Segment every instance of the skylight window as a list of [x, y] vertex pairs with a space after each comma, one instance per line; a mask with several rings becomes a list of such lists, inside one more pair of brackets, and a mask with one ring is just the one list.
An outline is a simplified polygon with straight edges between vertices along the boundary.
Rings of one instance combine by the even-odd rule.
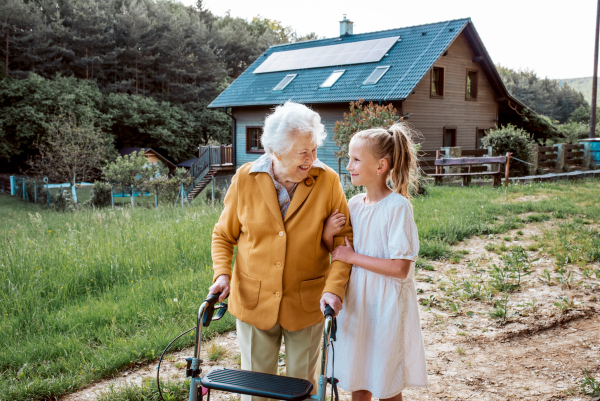
[[328, 88], [332, 87], [343, 74], [344, 74], [345, 70], [335, 70], [320, 86], [320, 88]]
[[379, 66], [381, 67], [376, 67], [376, 68], [371, 74], [363, 83], [363, 85], [375, 85], [380, 79], [387, 71], [390, 67], [391, 66]]
[[298, 75], [296, 74], [288, 74], [274, 89], [273, 87], [273, 91], [281, 91]]

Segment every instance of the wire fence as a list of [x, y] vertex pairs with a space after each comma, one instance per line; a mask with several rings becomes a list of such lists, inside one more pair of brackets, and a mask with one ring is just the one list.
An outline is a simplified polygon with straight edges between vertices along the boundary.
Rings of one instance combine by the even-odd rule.
[[[38, 179], [23, 177], [7, 176], [0, 176], [0, 192], [13, 195], [25, 202], [36, 204], [40, 206], [61, 211], [74, 210], [84, 207], [91, 208], [109, 207], [114, 208], [136, 207], [149, 208], [157, 208], [162, 205], [179, 206], [184, 207], [190, 205], [193, 199], [190, 199], [183, 183], [166, 185], [155, 184], [157, 185], [148, 184], [140, 186], [101, 182], [91, 183], [82, 183], [75, 185], [68, 183], [50, 183], [45, 179]], [[214, 196], [208, 196], [203, 193], [202, 202], [209, 202]], [[213, 189], [209, 185], [207, 194]], [[220, 196], [215, 200], [221, 200]]]

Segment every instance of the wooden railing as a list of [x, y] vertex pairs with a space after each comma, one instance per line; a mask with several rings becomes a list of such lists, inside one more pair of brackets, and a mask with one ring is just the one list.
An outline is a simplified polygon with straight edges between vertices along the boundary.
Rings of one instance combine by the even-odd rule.
[[220, 146], [203, 146], [199, 147], [199, 156], [197, 161], [191, 166], [187, 176], [196, 179], [208, 168], [209, 170], [211, 166], [219, 167], [222, 166], [232, 166], [233, 160], [233, 150], [231, 145], [222, 145]]

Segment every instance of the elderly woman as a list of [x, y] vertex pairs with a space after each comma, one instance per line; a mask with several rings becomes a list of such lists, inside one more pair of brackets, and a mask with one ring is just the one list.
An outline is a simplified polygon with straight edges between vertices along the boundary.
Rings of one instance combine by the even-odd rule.
[[[214, 273], [214, 283], [210, 288], [210, 293], [220, 292], [222, 301], [231, 290], [229, 310], [237, 319], [237, 331], [241, 352], [241, 367], [245, 370], [274, 374], [278, 373], [278, 357], [283, 335], [286, 349], [287, 376], [310, 380], [317, 389], [319, 350], [324, 320], [322, 312], [328, 304], [338, 313], [341, 308], [351, 266], [339, 261], [331, 262], [327, 248], [322, 240], [324, 223], [335, 209], [349, 217], [348, 207], [337, 173], [317, 159], [317, 147], [322, 144], [326, 134], [318, 114], [301, 104], [286, 102], [266, 118], [261, 140], [266, 153], [254, 162], [243, 165], [234, 176], [224, 201], [224, 209], [213, 231], [212, 254]], [[334, 238], [334, 246], [344, 245], [344, 237], [352, 238], [350, 223], [347, 218], [344, 226]], [[236, 244], [237, 252], [233, 274], [231, 264]], [[259, 397], [243, 396], [244, 401], [257, 401]]]

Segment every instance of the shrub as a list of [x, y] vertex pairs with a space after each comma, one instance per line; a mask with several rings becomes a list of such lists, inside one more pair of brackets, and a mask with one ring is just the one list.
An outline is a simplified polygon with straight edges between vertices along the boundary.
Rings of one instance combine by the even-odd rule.
[[[524, 130], [510, 124], [496, 129], [492, 129], [488, 135], [482, 139], [483, 146], [492, 146], [494, 153], [500, 155], [505, 155], [508, 151], [515, 157], [530, 163], [532, 156], [532, 146], [534, 142], [531, 135]], [[522, 176], [528, 174], [529, 168], [527, 164], [516, 160], [511, 160], [510, 176]]]
[[[589, 135], [590, 128], [589, 124], [575, 122], [571, 122], [566, 124], [560, 125], [559, 128], [564, 137], [564, 143], [577, 144], [578, 140], [581, 139], [587, 138]], [[600, 128], [600, 126], [596, 129]]]
[[77, 209], [77, 206], [74, 200], [70, 189], [68, 190], [61, 189], [57, 194], [51, 196], [51, 202], [54, 206], [55, 210], [63, 212], [69, 211], [73, 211]]
[[[217, 202], [221, 201], [223, 197], [223, 193], [221, 189], [217, 186], [215, 186], [214, 194], [214, 198], [215, 202]], [[212, 201], [212, 189], [208, 186], [205, 191], [206, 195], [206, 199], [209, 203], [210, 202]]]
[[93, 186], [93, 190], [91, 198], [85, 203], [88, 205], [96, 207], [104, 207], [111, 206], [112, 202], [111, 197], [111, 184], [100, 181], [96, 181]]

